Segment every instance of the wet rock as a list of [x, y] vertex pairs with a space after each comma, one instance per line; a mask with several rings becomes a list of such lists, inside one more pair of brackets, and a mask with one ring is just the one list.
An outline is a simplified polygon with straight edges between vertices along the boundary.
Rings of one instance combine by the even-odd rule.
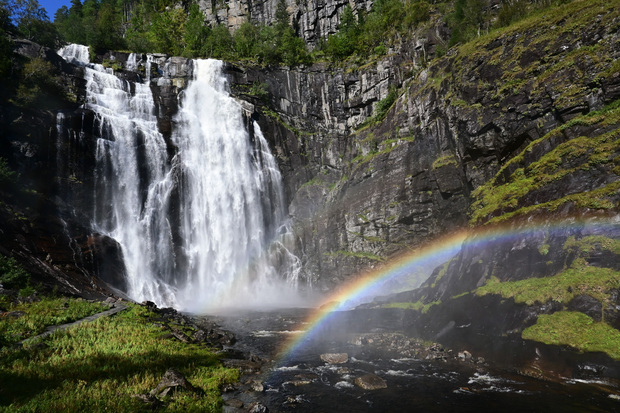
[[385, 380], [374, 374], [371, 373], [364, 375], [355, 379], [355, 385], [365, 390], [375, 390], [380, 389], [387, 388], [387, 384]]
[[248, 409], [248, 413], [268, 413], [269, 409], [263, 404], [259, 402], [255, 402], [250, 405]]
[[226, 367], [237, 368], [243, 373], [248, 374], [255, 373], [259, 372], [262, 366], [262, 363], [249, 360], [230, 359], [222, 360], [222, 364]]
[[458, 353], [458, 358], [462, 360], [467, 361], [472, 360], [472, 356], [470, 352], [466, 350], [463, 351]]
[[224, 401], [224, 405], [240, 409], [241, 408], [242, 408], [244, 404], [241, 400], [232, 398], [234, 399], [231, 399]]
[[596, 321], [601, 321], [602, 317], [602, 305], [600, 301], [588, 295], [578, 295], [569, 302], [568, 306], [568, 310], [573, 311], [578, 311], [583, 313], [594, 319]]
[[26, 315], [26, 313], [22, 311], [11, 311], [3, 314], [2, 315], [3, 318], [11, 318], [15, 319], [20, 318]]
[[180, 341], [184, 343], [190, 343], [193, 341], [188, 335], [183, 332], [179, 330], [175, 329], [176, 330], [173, 330], [171, 334]]
[[348, 354], [346, 353], [325, 353], [320, 355], [320, 359], [325, 362], [329, 364], [342, 364], [348, 362]]
[[157, 397], [163, 397], [167, 395], [172, 391], [176, 391], [181, 389], [194, 392], [198, 390], [190, 383], [187, 380], [179, 371], [173, 368], [169, 368], [165, 373], [157, 387], [150, 392], [148, 396]]
[[263, 392], [264, 390], [264, 386], [262, 382], [260, 381], [255, 380], [250, 382], [250, 387], [251, 391], [258, 392]]

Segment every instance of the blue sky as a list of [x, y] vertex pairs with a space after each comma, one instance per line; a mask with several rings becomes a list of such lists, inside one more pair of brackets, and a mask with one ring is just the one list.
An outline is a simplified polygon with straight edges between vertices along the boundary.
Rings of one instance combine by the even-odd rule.
[[67, 7], [70, 7], [70, 0], [39, 0], [39, 4], [46, 10], [50, 21], [54, 21], [54, 15], [58, 9], [64, 5], [67, 5]]

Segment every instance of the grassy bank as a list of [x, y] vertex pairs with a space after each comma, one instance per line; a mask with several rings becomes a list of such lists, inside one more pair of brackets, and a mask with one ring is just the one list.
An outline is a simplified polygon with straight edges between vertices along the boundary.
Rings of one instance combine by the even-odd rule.
[[[172, 367], [181, 372], [197, 391], [181, 390], [156, 400], [159, 411], [194, 411], [209, 412], [221, 410], [220, 386], [238, 381], [238, 370], [222, 367], [214, 351], [203, 344], [189, 344], [180, 342], [169, 334], [168, 328], [153, 311], [139, 305], [130, 305], [126, 311], [60, 332], [56, 332], [46, 339], [35, 341], [24, 346], [5, 346], [0, 351], [0, 411], [152, 411], [154, 406], [135, 396], [147, 394], [157, 386], [165, 372]], [[52, 304], [23, 304], [19, 309], [32, 318], [41, 319], [41, 308], [49, 308]], [[3, 318], [0, 322], [3, 329], [8, 330], [9, 321]], [[18, 336], [34, 335], [38, 329], [34, 328]], [[77, 307], [75, 300], [66, 300], [68, 308]], [[173, 328], [189, 330], [181, 324]], [[14, 322], [27, 316], [23, 315]]]

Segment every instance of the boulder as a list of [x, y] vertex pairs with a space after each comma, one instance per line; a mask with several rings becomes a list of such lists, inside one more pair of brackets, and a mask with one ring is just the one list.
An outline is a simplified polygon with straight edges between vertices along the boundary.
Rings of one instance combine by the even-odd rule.
[[325, 362], [329, 364], [342, 364], [347, 362], [348, 360], [348, 354], [346, 353], [325, 353], [320, 355], [320, 359]]
[[163, 397], [169, 394], [171, 390], [176, 391], [181, 389], [193, 392], [196, 392], [197, 390], [192, 384], [188, 382], [186, 378], [177, 370], [173, 368], [169, 368], [165, 373], [157, 387], [150, 392], [148, 396], [153, 397]]
[[359, 387], [365, 390], [375, 390], [380, 389], [387, 388], [387, 384], [385, 380], [374, 374], [371, 373], [355, 378], [355, 384]]

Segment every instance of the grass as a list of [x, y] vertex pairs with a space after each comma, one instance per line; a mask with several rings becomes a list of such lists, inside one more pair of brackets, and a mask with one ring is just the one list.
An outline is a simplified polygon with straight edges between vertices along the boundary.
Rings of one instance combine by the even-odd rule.
[[603, 322], [596, 322], [588, 316], [579, 312], [560, 311], [549, 315], [540, 315], [535, 325], [529, 327], [522, 332], [522, 339], [532, 340], [552, 345], [566, 345], [584, 352], [603, 352], [615, 359], [620, 359], [620, 331], [613, 328]]
[[441, 301], [435, 301], [425, 304], [424, 304], [422, 300], [413, 303], [409, 302], [397, 302], [382, 304], [380, 308], [390, 308], [409, 309], [417, 311], [421, 311], [423, 314], [427, 313], [432, 306], [441, 304]]
[[583, 294], [588, 295], [600, 301], [605, 305], [610, 299], [610, 290], [620, 288], [620, 272], [612, 269], [581, 265], [577, 265], [565, 270], [554, 276], [542, 278], [531, 278], [517, 281], [501, 282], [494, 276], [483, 286], [476, 290], [477, 295], [495, 294], [500, 295], [504, 298], [512, 298], [517, 303], [523, 303], [527, 305], [542, 304], [552, 300], [561, 303], [569, 303], [575, 296]]
[[10, 304], [6, 310], [17, 312], [22, 312], [26, 314], [18, 318], [3, 316], [0, 320], [0, 344], [5, 345], [12, 344], [45, 331], [45, 327], [50, 326], [68, 323], [91, 315], [106, 310], [108, 307], [100, 303], [91, 303], [83, 300], [62, 298], [45, 297], [39, 301], [31, 303]]
[[171, 397], [167, 396], [161, 401], [166, 411], [190, 411], [213, 412], [221, 410], [220, 388], [223, 384], [238, 381], [239, 371], [222, 367], [213, 352], [204, 346], [196, 344], [183, 344], [175, 339], [164, 336], [161, 327], [148, 321], [154, 314], [145, 308], [131, 305], [129, 309], [112, 317], [101, 318], [94, 322], [54, 334], [45, 340], [43, 345], [34, 345], [29, 349], [5, 348], [0, 351], [0, 411], [20, 412], [41, 411], [152, 411], [153, 407], [133, 397], [138, 394], [146, 394], [157, 385], [168, 368], [174, 367], [182, 373], [192, 385], [199, 388], [199, 392], [180, 392]]

